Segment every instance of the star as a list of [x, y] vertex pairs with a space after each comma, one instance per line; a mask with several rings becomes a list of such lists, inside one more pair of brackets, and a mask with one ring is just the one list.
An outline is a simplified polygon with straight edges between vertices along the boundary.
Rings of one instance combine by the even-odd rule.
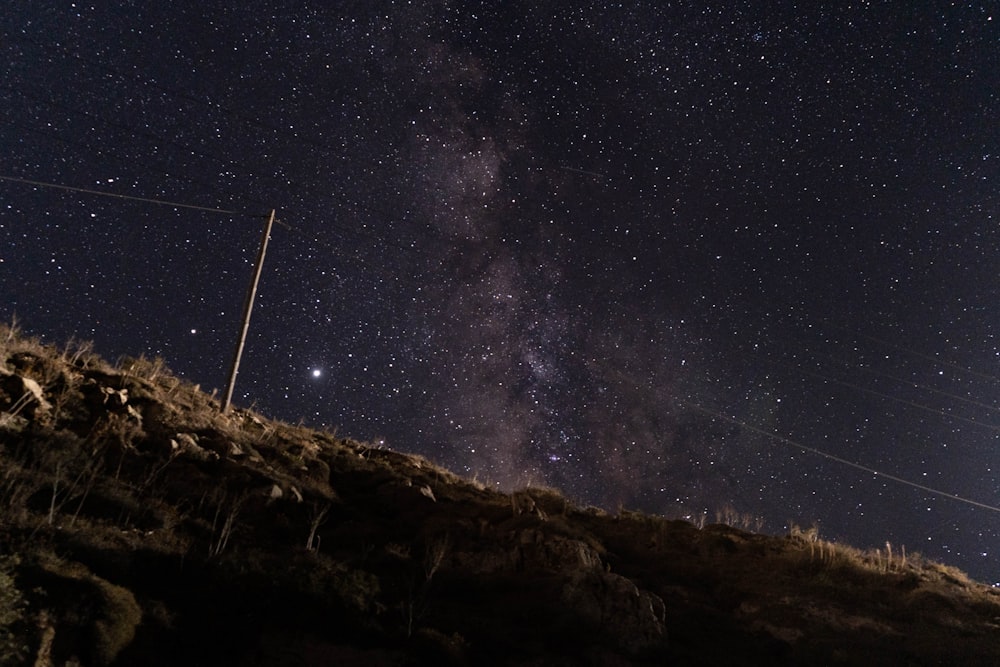
[[[89, 340], [108, 359], [161, 349], [170, 369], [206, 387], [223, 382], [268, 211], [277, 210], [237, 381], [237, 394], [270, 418], [338, 425], [340, 433], [363, 440], [384, 437], [442, 465], [511, 488], [530, 480], [562, 488], [584, 504], [693, 516], [725, 506], [767, 518], [767, 531], [820, 521], [827, 537], [863, 546], [931, 540], [925, 556], [944, 558], [981, 578], [993, 575], [978, 554], [992, 551], [1000, 530], [982, 511], [853, 469], [840, 460], [986, 504], [994, 502], [1000, 320], [989, 315], [1000, 297], [997, 209], [1000, 162], [990, 114], [1000, 82], [990, 14], [974, 3], [900, 13], [887, 3], [718, 3], [590, 3], [575, 12], [542, 3], [407, 2], [405, 11], [382, 12], [381, 3], [341, 3], [302, 15], [267, 0], [252, 14], [213, 12], [194, 0], [177, 0], [168, 11], [116, 12], [97, 3], [42, 9], [42, 3], [11, 3], [11, 23], [23, 27], [0, 42], [7, 67], [0, 147], [1, 317], [49, 340]], [[331, 377], [341, 388], [334, 401], [320, 390]]]

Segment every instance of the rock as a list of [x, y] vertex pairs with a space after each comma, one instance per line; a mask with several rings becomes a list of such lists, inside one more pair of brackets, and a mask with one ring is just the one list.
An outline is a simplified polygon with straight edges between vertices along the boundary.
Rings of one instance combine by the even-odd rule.
[[294, 485], [289, 485], [285, 486], [276, 481], [271, 481], [270, 486], [262, 489], [262, 493], [267, 499], [267, 506], [277, 500], [282, 500], [295, 503], [303, 503], [304, 499], [300, 490]]
[[611, 639], [627, 652], [634, 655], [663, 644], [666, 638], [666, 631], [664, 623], [665, 605], [659, 597], [647, 591], [640, 591], [632, 581], [619, 575], [603, 571], [578, 572], [563, 586], [562, 599], [565, 604], [573, 608], [583, 617], [583, 621]]
[[131, 405], [127, 405], [126, 408], [126, 412], [129, 417], [135, 420], [137, 424], [141, 427], [143, 422], [142, 414]]
[[34, 379], [12, 373], [4, 373], [2, 385], [2, 389], [10, 396], [11, 404], [7, 411], [14, 415], [22, 415], [30, 420], [49, 414], [52, 406], [45, 398], [43, 389]]
[[199, 445], [197, 435], [189, 433], [178, 433], [175, 438], [170, 440], [172, 449], [199, 461], [217, 460], [220, 457], [214, 452], [207, 450]]
[[118, 412], [124, 412], [141, 423], [141, 414], [129, 402], [130, 398], [129, 389], [125, 388], [117, 389], [97, 381], [93, 378], [87, 378], [81, 388], [87, 400], [91, 413]]
[[120, 409], [125, 407], [128, 403], [129, 396], [128, 389], [124, 388], [117, 390], [106, 386], [101, 388], [104, 394], [104, 404], [113, 409]]
[[511, 503], [514, 516], [525, 514], [533, 514], [544, 520], [548, 519], [545, 513], [537, 504], [532, 496], [526, 491], [516, 491], [511, 494]]
[[509, 533], [506, 538], [489, 547], [479, 544], [475, 551], [456, 551], [451, 558], [455, 565], [478, 574], [545, 570], [553, 572], [602, 571], [603, 567], [600, 553], [586, 542], [548, 533], [534, 528]]
[[537, 529], [529, 528], [519, 532], [518, 553], [521, 567], [528, 569], [538, 568], [560, 572], [602, 570], [603, 566], [600, 554], [593, 547], [582, 541], [547, 532]]
[[43, 391], [40, 385], [34, 380], [30, 378], [21, 376], [17, 376], [21, 380], [24, 392], [29, 393], [36, 402], [41, 405], [48, 405], [48, 402], [45, 400]]

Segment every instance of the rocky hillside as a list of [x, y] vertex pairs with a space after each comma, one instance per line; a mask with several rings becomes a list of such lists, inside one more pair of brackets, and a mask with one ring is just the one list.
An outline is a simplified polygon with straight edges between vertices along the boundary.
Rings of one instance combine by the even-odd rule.
[[753, 534], [725, 525], [698, 526], [653, 516], [578, 507], [551, 488], [527, 488], [508, 495], [484, 488], [414, 456], [271, 420], [241, 409], [222, 416], [217, 400], [172, 375], [157, 361], [126, 359], [112, 367], [77, 343], [57, 350], [4, 328], [0, 332], [0, 664], [53, 665], [631, 665], [1000, 664], [1000, 593], [954, 570], [891, 547], [869, 553], [821, 540], [813, 530], [780, 537]]

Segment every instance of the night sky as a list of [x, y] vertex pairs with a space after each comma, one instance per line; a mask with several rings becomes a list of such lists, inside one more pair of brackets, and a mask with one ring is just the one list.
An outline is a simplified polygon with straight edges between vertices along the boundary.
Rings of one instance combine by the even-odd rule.
[[[12, 3], [0, 18], [0, 317], [48, 341], [93, 340], [102, 356], [162, 356], [173, 371], [208, 390], [223, 390], [263, 224], [271, 209], [278, 211], [234, 399], [238, 406], [418, 454], [502, 490], [528, 484], [557, 486], [581, 503], [710, 520], [725, 506], [762, 518], [765, 533], [818, 522], [821, 536], [868, 548], [891, 543], [958, 566], [983, 581], [1000, 582], [1000, 274], [1000, 18], [988, 2], [470, 2], [442, 0], [328, 2], [32, 2]], [[200, 210], [28, 184], [23, 179], [222, 211]]]

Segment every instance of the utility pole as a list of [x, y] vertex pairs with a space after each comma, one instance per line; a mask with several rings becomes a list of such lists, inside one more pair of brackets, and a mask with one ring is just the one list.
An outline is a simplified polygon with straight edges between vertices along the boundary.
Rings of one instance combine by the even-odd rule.
[[248, 331], [251, 313], [259, 281], [262, 271], [263, 263], [271, 231], [275, 218], [276, 211], [272, 209], [264, 229], [256, 262], [252, 281], [246, 297], [241, 330], [233, 359], [223, 404], [221, 410], [223, 414], [228, 413], [230, 406], [237, 374]]

